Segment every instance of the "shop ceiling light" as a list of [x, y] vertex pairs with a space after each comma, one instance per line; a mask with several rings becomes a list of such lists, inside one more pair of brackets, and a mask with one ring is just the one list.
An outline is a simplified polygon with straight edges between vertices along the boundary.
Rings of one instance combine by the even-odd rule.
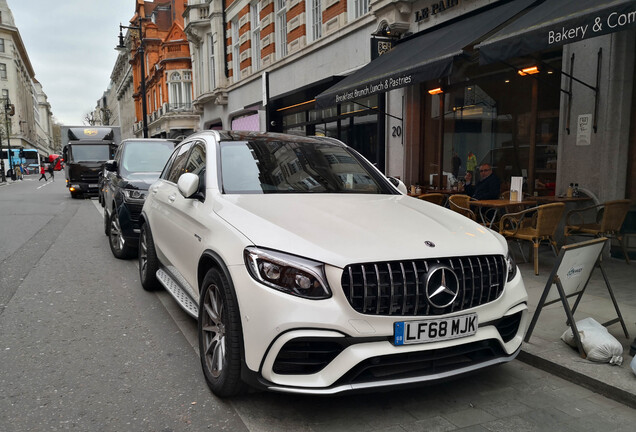
[[528, 67], [520, 70], [519, 69], [518, 74], [522, 76], [535, 74], [540, 72], [537, 66], [531, 66], [533, 67]]
[[428, 90], [428, 93], [432, 95], [435, 95], [444, 93], [444, 92], [441, 87], [437, 87], [439, 88], [436, 88]]
[[292, 105], [282, 108], [277, 109], [277, 111], [282, 111], [297, 107], [315, 102], [315, 99], [311, 99], [311, 100], [306, 101], [296, 104]]

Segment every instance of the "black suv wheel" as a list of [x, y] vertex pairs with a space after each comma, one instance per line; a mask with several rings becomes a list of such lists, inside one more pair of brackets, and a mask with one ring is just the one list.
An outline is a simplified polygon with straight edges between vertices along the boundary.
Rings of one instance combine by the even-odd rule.
[[132, 247], [123, 237], [118, 215], [117, 210], [114, 208], [110, 216], [110, 221], [108, 230], [109, 244], [112, 252], [115, 257], [119, 259], [128, 259], [133, 257], [137, 253], [136, 247]]

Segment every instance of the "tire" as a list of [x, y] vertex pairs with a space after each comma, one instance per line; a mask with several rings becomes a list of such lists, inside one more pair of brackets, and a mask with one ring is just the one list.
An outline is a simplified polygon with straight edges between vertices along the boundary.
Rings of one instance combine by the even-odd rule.
[[207, 384], [214, 394], [220, 397], [229, 397], [237, 395], [243, 392], [246, 386], [241, 379], [241, 361], [242, 329], [239, 309], [234, 295], [227, 279], [218, 269], [214, 268], [208, 271], [203, 281], [199, 308], [198, 329], [200, 359]]
[[108, 213], [104, 207], [103, 214], [103, 215], [104, 234], [109, 237], [109, 227], [110, 223], [109, 222], [109, 218]]
[[119, 221], [117, 210], [114, 209], [110, 216], [108, 231], [109, 243], [112, 254], [119, 259], [129, 259], [135, 256], [137, 251], [136, 246], [132, 247], [124, 238]]
[[72, 199], [78, 199], [80, 196], [80, 194], [78, 193], [71, 192], [71, 195]]
[[146, 223], [141, 226], [139, 245], [139, 264], [140, 280], [143, 288], [147, 291], [157, 291], [161, 286], [156, 277], [156, 273], [159, 268], [159, 262], [156, 253], [154, 243], [151, 232]]

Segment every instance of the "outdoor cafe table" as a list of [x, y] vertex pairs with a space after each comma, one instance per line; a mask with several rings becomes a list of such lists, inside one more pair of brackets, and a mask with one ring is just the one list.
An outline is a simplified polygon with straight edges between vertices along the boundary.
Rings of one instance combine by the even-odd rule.
[[559, 202], [569, 203], [570, 202], [575, 203], [589, 201], [593, 199], [588, 196], [571, 197], [555, 196], [530, 196], [524, 199], [528, 200], [535, 201], [539, 204], [543, 204]]
[[[483, 223], [492, 228], [493, 225], [499, 218], [502, 208], [504, 212], [507, 206], [533, 206], [537, 204], [536, 201], [525, 199], [521, 201], [513, 201], [506, 199], [494, 199], [492, 200], [474, 200], [469, 202], [470, 205], [479, 208], [479, 213]], [[483, 209], [492, 209], [495, 211], [489, 221], [485, 214], [486, 210]]]

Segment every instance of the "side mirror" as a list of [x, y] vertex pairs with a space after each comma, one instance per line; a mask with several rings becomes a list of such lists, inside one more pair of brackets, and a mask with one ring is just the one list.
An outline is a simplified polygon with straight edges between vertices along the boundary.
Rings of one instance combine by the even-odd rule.
[[408, 191], [406, 186], [400, 179], [393, 177], [387, 177], [390, 183], [400, 192], [405, 195], [407, 195]]
[[196, 174], [190, 173], [183, 173], [179, 178], [177, 184], [178, 189], [182, 195], [186, 198], [192, 198], [197, 192], [199, 188], [199, 178]]
[[107, 171], [114, 172], [117, 170], [117, 162], [114, 160], [110, 160], [106, 162], [105, 161], [104, 167]]

